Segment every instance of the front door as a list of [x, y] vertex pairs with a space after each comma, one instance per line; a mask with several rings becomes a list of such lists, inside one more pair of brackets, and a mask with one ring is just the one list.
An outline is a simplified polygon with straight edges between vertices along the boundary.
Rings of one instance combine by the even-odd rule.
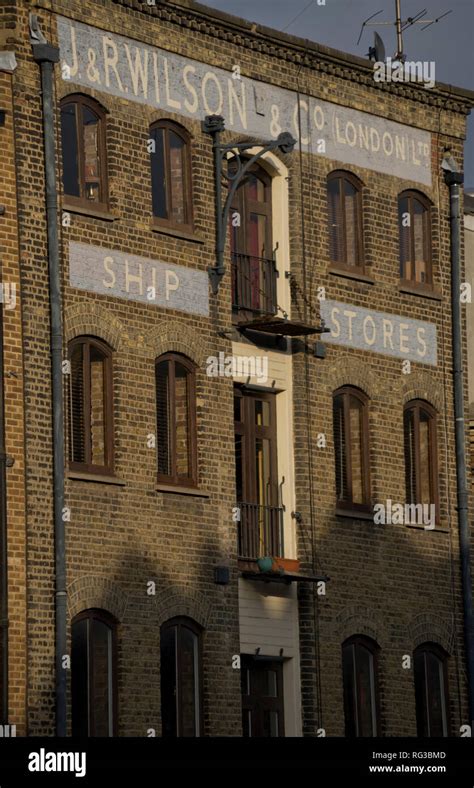
[[282, 662], [264, 658], [254, 658], [250, 656], [242, 656], [241, 665], [242, 709], [243, 715], [243, 737], [284, 737], [283, 697], [283, 667]]

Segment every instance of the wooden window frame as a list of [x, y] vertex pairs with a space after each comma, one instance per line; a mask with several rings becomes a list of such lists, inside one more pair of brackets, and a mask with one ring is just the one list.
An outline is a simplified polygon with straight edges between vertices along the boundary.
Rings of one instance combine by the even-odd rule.
[[[72, 206], [92, 208], [99, 211], [109, 211], [109, 195], [106, 138], [107, 134], [106, 121], [106, 110], [95, 100], [82, 94], [72, 94], [63, 98], [60, 103], [60, 113], [67, 105], [75, 105], [76, 133], [76, 140], [78, 152], [78, 171], [80, 195], [79, 197], [65, 193], [63, 185], [63, 196], [65, 201]], [[83, 107], [90, 109], [98, 118], [98, 149], [100, 165], [99, 190], [100, 200], [96, 202], [87, 199], [85, 195], [86, 189], [85, 178], [84, 151], [83, 136], [80, 132], [83, 127]], [[62, 156], [66, 154], [63, 149]]]
[[[369, 417], [369, 397], [361, 390], [352, 386], [343, 386], [333, 392], [333, 425], [336, 398], [343, 397], [345, 444], [345, 460], [347, 476], [349, 500], [345, 501], [336, 499], [336, 509], [367, 513], [372, 510], [371, 495], [370, 452]], [[352, 499], [352, 466], [349, 409], [349, 403], [351, 395], [362, 403], [362, 428], [361, 432], [362, 446], [362, 482], [364, 494], [364, 503], [354, 503]], [[337, 462], [337, 447], [335, 442], [334, 448], [335, 456], [335, 462]]]
[[[155, 359], [155, 385], [157, 432], [157, 483], [193, 488], [198, 488], [197, 434], [196, 393], [196, 366], [190, 359], [177, 353], [169, 352]], [[175, 399], [176, 395], [175, 382], [175, 366], [177, 362], [188, 371], [188, 384], [187, 388], [188, 396], [188, 432], [189, 436], [188, 457], [188, 463], [191, 470], [191, 476], [184, 477], [178, 476], [176, 469], [176, 418]], [[169, 388], [171, 424], [169, 426], [169, 431], [171, 435], [170, 448], [170, 464], [173, 471], [170, 475], [161, 474], [158, 469], [158, 448], [160, 437], [158, 421], [158, 392], [156, 382], [156, 373], [159, 363], [168, 362], [170, 371], [168, 383]]]
[[[233, 213], [238, 212], [242, 220], [237, 230], [237, 247], [233, 248], [232, 226], [230, 230], [231, 257], [241, 261], [245, 258], [269, 261], [270, 271], [265, 263], [259, 262], [263, 267], [263, 272], [259, 268], [259, 288], [258, 299], [266, 306], [269, 302], [271, 314], [276, 313], [276, 281], [278, 274], [274, 260], [273, 243], [273, 177], [260, 165], [256, 163], [250, 167], [235, 193], [230, 210], [229, 222], [231, 223]], [[265, 232], [265, 248], [266, 254], [262, 257], [249, 254], [248, 240], [251, 214], [263, 215], [266, 219]], [[253, 175], [264, 184], [265, 198], [262, 202], [249, 199], [247, 189], [249, 175]], [[233, 302], [232, 306], [233, 316], [233, 324], [246, 319], [251, 320], [257, 315], [266, 313], [266, 309], [246, 309], [244, 305], [235, 306]], [[239, 294], [248, 287], [252, 294], [252, 283], [247, 279], [246, 286], [242, 287], [241, 281], [245, 274], [237, 267], [236, 272], [232, 271], [233, 283]], [[265, 289], [265, 278], [268, 274], [269, 282]], [[275, 304], [270, 303], [275, 299]]]
[[[234, 398], [241, 398], [241, 415], [244, 419], [240, 422], [234, 421], [234, 427], [235, 435], [241, 435], [243, 439], [243, 476], [242, 485], [245, 492], [244, 498], [246, 503], [256, 503], [257, 492], [256, 487], [256, 474], [251, 480], [249, 471], [253, 464], [252, 454], [255, 450], [255, 443], [258, 438], [270, 440], [271, 451], [270, 456], [271, 472], [276, 488], [278, 487], [277, 438], [276, 413], [276, 394], [268, 392], [247, 390], [239, 385], [234, 385]], [[254, 417], [255, 412], [254, 400], [261, 400], [269, 403], [270, 413], [270, 427], [256, 426]], [[275, 492], [271, 490], [270, 494], [271, 500], [266, 505], [275, 507], [279, 505]]]
[[426, 734], [423, 730], [423, 725], [424, 721], [429, 726], [430, 723], [428, 705], [428, 695], [426, 691], [426, 663], [425, 656], [428, 652], [434, 655], [441, 662], [443, 681], [442, 688], [444, 692], [445, 718], [445, 737], [449, 737], [451, 733], [450, 708], [449, 686], [448, 675], [448, 664], [449, 654], [440, 646], [436, 643], [430, 641], [420, 644], [414, 651], [414, 661], [418, 655], [423, 655], [424, 688], [422, 688], [422, 701], [424, 704], [423, 715], [428, 712], [428, 715], [425, 720], [420, 714], [419, 702], [419, 689], [416, 685], [416, 675], [414, 670], [416, 712], [417, 726], [417, 736], [424, 737], [431, 734]]
[[[69, 459], [69, 470], [74, 471], [79, 471], [107, 476], [114, 476], [114, 429], [113, 406], [114, 397], [113, 390], [113, 351], [107, 344], [98, 338], [86, 336], [80, 336], [70, 341], [68, 348], [69, 359], [71, 359], [74, 348], [79, 345], [83, 345], [83, 357], [82, 382], [84, 394], [84, 451], [86, 460], [83, 464]], [[91, 441], [90, 420], [91, 412], [90, 389], [90, 350], [92, 346], [104, 355], [104, 401], [103, 405], [105, 438], [104, 443], [106, 461], [104, 465], [96, 465], [91, 462]], [[69, 387], [69, 396], [68, 400], [69, 414], [69, 449], [71, 458], [71, 442], [73, 432], [71, 402], [72, 370], [71, 368]]]
[[[170, 158], [169, 131], [172, 131], [184, 141], [184, 168], [183, 172], [184, 180], [184, 188], [183, 197], [187, 221], [182, 223], [176, 221], [172, 218], [155, 217], [152, 209], [152, 220], [154, 225], [172, 230], [194, 234], [192, 160], [191, 143], [193, 138], [186, 128], [175, 122], [167, 119], [162, 119], [151, 124], [149, 130], [150, 138], [154, 130], [163, 129], [164, 133], [164, 150], [163, 155], [165, 170], [166, 205], [168, 213], [172, 215], [172, 195], [171, 191]], [[150, 157], [150, 167], [154, 166], [151, 152]]]
[[[362, 195], [363, 185], [359, 178], [352, 173], [344, 170], [335, 170], [328, 174], [327, 179], [327, 203], [328, 219], [329, 241], [329, 251], [330, 267], [339, 269], [343, 271], [365, 273], [365, 256], [363, 222], [363, 204]], [[336, 180], [339, 181], [347, 181], [356, 189], [356, 216], [357, 225], [355, 234], [356, 238], [359, 261], [354, 265], [347, 264], [347, 241], [346, 224], [345, 201], [345, 190], [339, 186], [339, 195], [340, 209], [343, 225], [341, 230], [342, 234], [342, 238], [341, 242], [344, 249], [344, 260], [340, 261], [332, 259], [331, 254], [331, 233], [332, 235], [329, 192], [329, 183]]]
[[429, 459], [430, 463], [429, 472], [429, 476], [432, 500], [429, 502], [435, 504], [436, 510], [436, 520], [438, 523], [439, 503], [439, 482], [438, 459], [437, 434], [437, 411], [427, 402], [420, 399], [412, 400], [405, 404], [403, 414], [404, 446], [405, 464], [406, 462], [406, 447], [405, 416], [410, 411], [414, 410], [414, 431], [415, 453], [415, 473], [416, 501], [408, 501], [408, 489], [405, 481], [405, 491], [407, 503], [414, 504], [421, 503], [420, 444], [420, 435], [419, 431], [420, 415], [421, 409], [429, 416]]
[[[180, 632], [182, 628], [187, 628], [197, 636], [198, 659], [197, 660], [199, 673], [197, 683], [198, 691], [199, 695], [198, 702], [197, 716], [199, 728], [196, 738], [200, 738], [204, 736], [203, 691], [204, 687], [203, 674], [203, 638], [204, 630], [197, 622], [190, 618], [185, 616], [178, 616], [168, 620], [161, 625], [160, 634], [167, 629], [177, 629], [176, 636], [176, 654], [177, 658], [176, 671], [177, 696], [176, 717], [176, 722], [177, 726], [176, 737], [180, 737], [179, 731], [182, 730], [183, 709], [179, 686], [180, 684], [179, 677], [182, 673], [180, 651]], [[161, 671], [161, 652], [160, 654], [160, 673]]]
[[[380, 647], [373, 639], [363, 635], [355, 635], [346, 639], [342, 645], [342, 660], [344, 660], [344, 649], [354, 647], [355, 651], [354, 659], [355, 671], [355, 680], [352, 687], [355, 697], [355, 711], [357, 716], [356, 723], [357, 721], [356, 729], [360, 730], [361, 724], [361, 711], [359, 699], [359, 676], [357, 668], [357, 647], [360, 646], [369, 651], [372, 657], [374, 697], [373, 699], [373, 708], [375, 712], [375, 730], [372, 736], [376, 737], [381, 735], [381, 714], [380, 699], [379, 676], [379, 663]], [[345, 727], [345, 735], [349, 738], [348, 727], [349, 714], [345, 701], [346, 688], [344, 685], [344, 705]]]
[[[398, 195], [397, 202], [397, 208], [399, 227], [399, 252], [400, 284], [406, 286], [421, 290], [433, 290], [433, 270], [432, 247], [432, 205], [429, 199], [422, 193], [415, 190], [405, 190]], [[424, 207], [423, 220], [423, 240], [427, 250], [427, 260], [424, 261], [426, 265], [426, 283], [417, 282], [414, 278], [408, 279], [403, 275], [407, 272], [402, 271], [401, 242], [401, 229], [409, 229], [409, 238], [410, 254], [413, 263], [415, 259], [415, 244], [414, 223], [413, 219], [414, 215], [413, 204], [414, 200], [418, 201]], [[410, 216], [410, 224], [409, 228], [402, 228], [400, 222], [400, 202], [404, 199], [408, 199], [408, 212]]]
[[[90, 608], [82, 611], [73, 618], [71, 622], [71, 640], [72, 638], [72, 627], [82, 620], [86, 620], [90, 622], [96, 620], [107, 626], [110, 630], [112, 635], [111, 640], [111, 654], [110, 654], [112, 670], [112, 737], [116, 737], [118, 733], [118, 645], [117, 630], [118, 622], [116, 618], [105, 610], [94, 608]], [[88, 650], [86, 670], [87, 670], [88, 688], [89, 692], [88, 701], [88, 715], [87, 726], [89, 731], [88, 736], [92, 738], [95, 734], [94, 729], [94, 717], [90, 714], [93, 709], [93, 684], [90, 678], [93, 674], [94, 665], [92, 642], [92, 638], [88, 635]], [[72, 671], [74, 671], [74, 665], [72, 665]]]

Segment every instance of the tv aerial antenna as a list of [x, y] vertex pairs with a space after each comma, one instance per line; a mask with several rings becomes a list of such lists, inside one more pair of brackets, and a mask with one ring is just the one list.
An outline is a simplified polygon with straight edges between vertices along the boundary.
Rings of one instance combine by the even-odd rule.
[[[432, 19], [426, 19], [427, 9], [422, 9], [413, 16], [402, 20], [401, 11], [401, 0], [395, 0], [395, 11], [396, 21], [382, 21], [372, 22], [371, 20], [383, 12], [383, 9], [372, 15], [362, 23], [361, 29], [357, 44], [359, 44], [366, 26], [395, 26], [397, 38], [397, 50], [393, 59], [403, 63], [406, 59], [403, 49], [403, 32], [412, 25], [423, 24], [421, 31], [438, 22], [452, 12], [452, 9], [447, 11], [436, 18]], [[369, 48], [367, 55], [371, 60], [381, 61], [385, 61], [385, 48], [382, 39], [378, 33], [374, 31], [374, 46]]]

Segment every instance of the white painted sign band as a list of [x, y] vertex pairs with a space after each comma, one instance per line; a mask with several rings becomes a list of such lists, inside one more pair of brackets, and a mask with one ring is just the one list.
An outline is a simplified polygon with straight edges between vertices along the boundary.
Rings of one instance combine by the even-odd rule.
[[322, 341], [333, 344], [341, 345], [391, 356], [410, 361], [432, 365], [437, 365], [437, 330], [434, 324], [402, 316], [379, 312], [340, 302], [323, 299], [320, 303], [320, 313], [331, 333], [321, 334]]
[[429, 132], [308, 96], [299, 97], [296, 92], [245, 77], [235, 78], [235, 73], [74, 21], [58, 17], [58, 34], [63, 78], [73, 83], [196, 119], [203, 119], [206, 115], [219, 114], [224, 116], [227, 129], [261, 139], [277, 138], [281, 131], [289, 131], [299, 140], [299, 127], [301, 118], [301, 143], [303, 150], [332, 159], [431, 186], [431, 138]]
[[209, 299], [208, 276], [206, 272], [141, 257], [106, 248], [75, 242], [69, 242], [70, 285], [83, 290], [203, 316], [209, 316]]

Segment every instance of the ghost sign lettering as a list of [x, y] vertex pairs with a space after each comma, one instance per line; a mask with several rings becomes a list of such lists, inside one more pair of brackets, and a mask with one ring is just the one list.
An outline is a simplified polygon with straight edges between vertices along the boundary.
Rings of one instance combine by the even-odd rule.
[[[58, 17], [58, 32], [63, 78], [73, 83], [195, 119], [201, 119], [210, 114], [224, 115], [227, 129], [259, 139], [276, 139], [281, 131], [289, 131], [299, 140], [304, 151], [339, 161], [431, 186], [431, 140], [429, 132], [308, 96], [299, 97], [296, 92], [245, 77], [233, 79], [233, 73], [183, 56], [81, 23]], [[319, 143], [322, 139], [325, 151]]]
[[437, 365], [437, 332], [434, 324], [401, 316], [379, 312], [336, 301], [326, 300], [320, 302], [320, 313], [331, 333], [321, 334], [322, 340], [330, 344], [342, 345], [431, 365]]
[[209, 316], [208, 276], [206, 272], [149, 259], [83, 243], [69, 242], [70, 285], [83, 290], [153, 305], [197, 315]]

